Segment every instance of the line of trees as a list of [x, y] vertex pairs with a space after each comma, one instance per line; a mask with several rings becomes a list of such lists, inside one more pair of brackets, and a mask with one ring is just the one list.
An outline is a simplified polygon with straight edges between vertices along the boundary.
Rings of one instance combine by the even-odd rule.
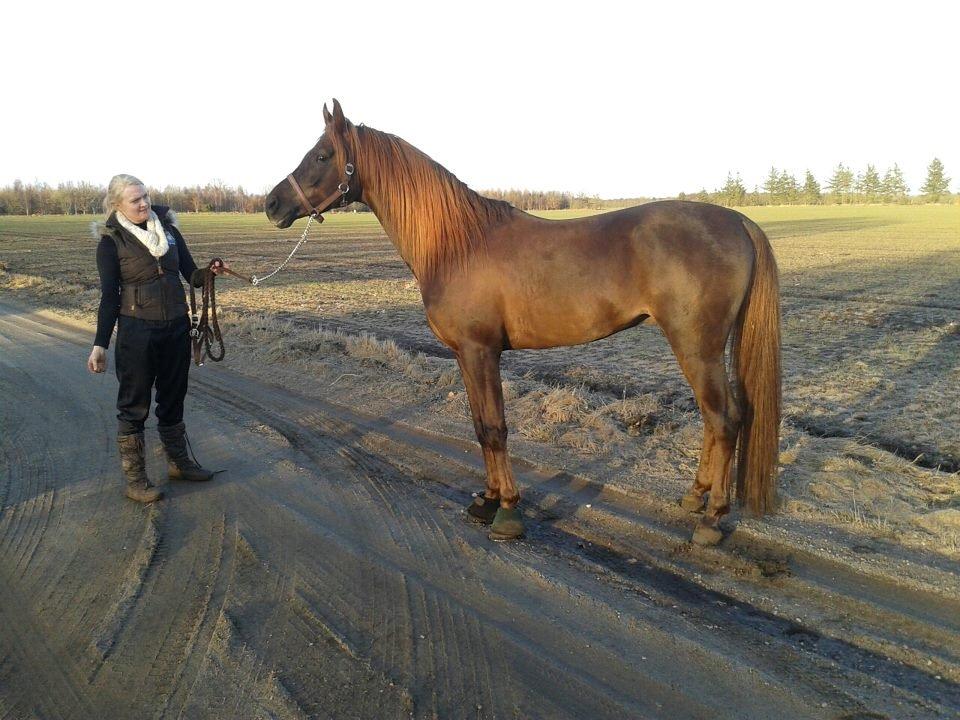
[[573, 195], [565, 192], [555, 191], [497, 190], [486, 190], [479, 192], [483, 196], [493, 199], [506, 201], [521, 210], [552, 210], [575, 209], [601, 209], [603, 205], [601, 199], [597, 196], [588, 196], [584, 194]]
[[772, 167], [762, 187], [747, 191], [739, 174], [728, 173], [725, 184], [712, 192], [702, 189], [695, 194], [680, 193], [679, 198], [711, 202], [729, 206], [797, 204], [842, 204], [923, 202], [930, 203], [949, 201], [953, 198], [949, 191], [950, 178], [946, 176], [944, 166], [937, 157], [927, 167], [927, 177], [920, 189], [921, 196], [912, 198], [902, 172], [896, 163], [881, 176], [875, 165], [869, 164], [859, 174], [839, 162], [823, 188], [810, 171], [806, 170], [802, 183], [792, 174], [785, 170]]
[[[901, 169], [895, 164], [881, 175], [874, 165], [868, 164], [863, 171], [857, 173], [840, 162], [823, 187], [808, 169], [802, 182], [786, 170], [772, 167], [762, 187], [747, 191], [739, 174], [729, 173], [723, 186], [711, 192], [703, 189], [695, 193], [681, 193], [677, 197], [732, 206], [797, 204], [822, 204], [948, 202], [955, 198], [949, 191], [950, 180], [941, 161], [935, 157], [927, 169], [927, 177], [920, 189], [920, 197], [911, 197]], [[44, 183], [28, 184], [16, 180], [12, 185], [0, 188], [0, 215], [65, 214], [101, 214], [106, 187], [85, 182], [60, 184], [54, 187]], [[203, 186], [171, 186], [149, 189], [153, 203], [169, 206], [179, 212], [233, 212], [256, 213], [264, 210], [264, 194], [248, 193], [241, 187], [230, 187], [217, 179]], [[511, 190], [482, 190], [483, 196], [506, 201], [523, 210], [603, 209], [604, 203], [599, 197], [555, 191]], [[355, 202], [348, 210], [369, 211], [367, 207]]]
[[[103, 213], [102, 204], [107, 188], [90, 183], [63, 183], [54, 187], [44, 183], [29, 184], [16, 180], [11, 186], [0, 188], [0, 215], [66, 214], [75, 215]], [[256, 213], [264, 210], [264, 194], [247, 193], [242, 187], [230, 187], [219, 181], [214, 181], [203, 186], [167, 186], [162, 189], [148, 188], [153, 203], [168, 206], [179, 212], [233, 212]], [[554, 191], [490, 190], [480, 193], [489, 198], [504, 200], [523, 210], [552, 210], [574, 208], [602, 209], [600, 197]], [[349, 209], [362, 212], [370, 209], [356, 202]]]
[[[17, 180], [10, 186], [0, 188], [0, 215], [65, 214], [75, 215], [86, 214], [103, 214], [102, 202], [106, 192], [106, 187], [85, 182], [75, 183], [62, 183], [54, 187], [44, 183], [28, 184]], [[148, 187], [152, 203], [166, 205], [179, 212], [259, 212], [263, 210], [264, 194], [247, 193], [242, 187], [232, 187], [216, 180], [203, 186], [168, 186], [161, 189]]]

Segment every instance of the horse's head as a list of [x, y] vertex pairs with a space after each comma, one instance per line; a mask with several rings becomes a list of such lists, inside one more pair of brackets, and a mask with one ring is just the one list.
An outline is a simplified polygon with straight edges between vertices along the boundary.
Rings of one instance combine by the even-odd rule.
[[268, 219], [280, 228], [287, 228], [297, 219], [313, 214], [317, 215], [342, 200], [349, 202], [360, 198], [349, 152], [350, 143], [348, 133], [352, 125], [345, 117], [338, 101], [334, 98], [332, 115], [324, 104], [323, 110], [325, 129], [323, 134], [290, 175], [275, 186], [265, 199], [265, 209]]

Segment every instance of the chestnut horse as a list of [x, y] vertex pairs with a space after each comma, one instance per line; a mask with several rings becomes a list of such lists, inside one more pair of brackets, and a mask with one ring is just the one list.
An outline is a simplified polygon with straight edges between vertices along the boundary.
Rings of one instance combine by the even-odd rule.
[[[781, 390], [778, 273], [768, 238], [754, 222], [733, 210], [709, 204], [666, 200], [578, 219], [552, 221], [531, 216], [506, 203], [479, 196], [432, 159], [398, 137], [350, 122], [335, 99], [332, 114], [324, 107], [325, 132], [287, 179], [279, 183], [266, 198], [266, 216], [282, 229], [308, 214], [317, 217], [332, 204], [359, 201], [370, 207], [418, 281], [429, 327], [455, 353], [464, 381], [486, 468], [486, 489], [467, 509], [472, 518], [492, 524], [490, 538], [503, 540], [521, 537], [524, 522], [517, 506], [520, 496], [509, 462], [499, 361], [503, 350], [575, 345], [597, 340], [652, 318], [666, 335], [703, 415], [704, 431], [700, 463], [693, 485], [680, 501], [685, 509], [703, 514], [694, 531], [694, 542], [713, 545], [723, 539], [718, 520], [728, 511], [733, 458], [736, 453], [738, 500], [758, 515], [774, 507]], [[730, 342], [730, 375], [724, 360]]]

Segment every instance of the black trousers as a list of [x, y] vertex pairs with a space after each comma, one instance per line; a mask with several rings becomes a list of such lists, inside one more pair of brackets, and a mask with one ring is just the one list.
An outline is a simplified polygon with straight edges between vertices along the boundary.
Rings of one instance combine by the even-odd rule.
[[119, 383], [117, 406], [118, 410], [118, 434], [123, 435], [142, 432], [150, 409], [152, 388], [156, 388], [156, 416], [160, 426], [174, 425], [182, 421], [190, 361], [189, 321], [186, 315], [167, 321], [152, 321], [121, 315], [119, 319], [115, 352], [115, 368]]

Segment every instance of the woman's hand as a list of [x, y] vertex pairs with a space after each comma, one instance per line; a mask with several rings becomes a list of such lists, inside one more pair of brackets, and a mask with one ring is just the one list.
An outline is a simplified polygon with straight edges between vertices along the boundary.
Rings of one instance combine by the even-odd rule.
[[217, 258], [212, 261], [210, 268], [215, 275], [219, 275], [224, 272], [225, 269], [229, 269], [229, 267], [221, 258]]
[[106, 371], [107, 367], [107, 353], [106, 349], [100, 346], [94, 346], [90, 355], [87, 361], [87, 368], [92, 373], [102, 373]]

